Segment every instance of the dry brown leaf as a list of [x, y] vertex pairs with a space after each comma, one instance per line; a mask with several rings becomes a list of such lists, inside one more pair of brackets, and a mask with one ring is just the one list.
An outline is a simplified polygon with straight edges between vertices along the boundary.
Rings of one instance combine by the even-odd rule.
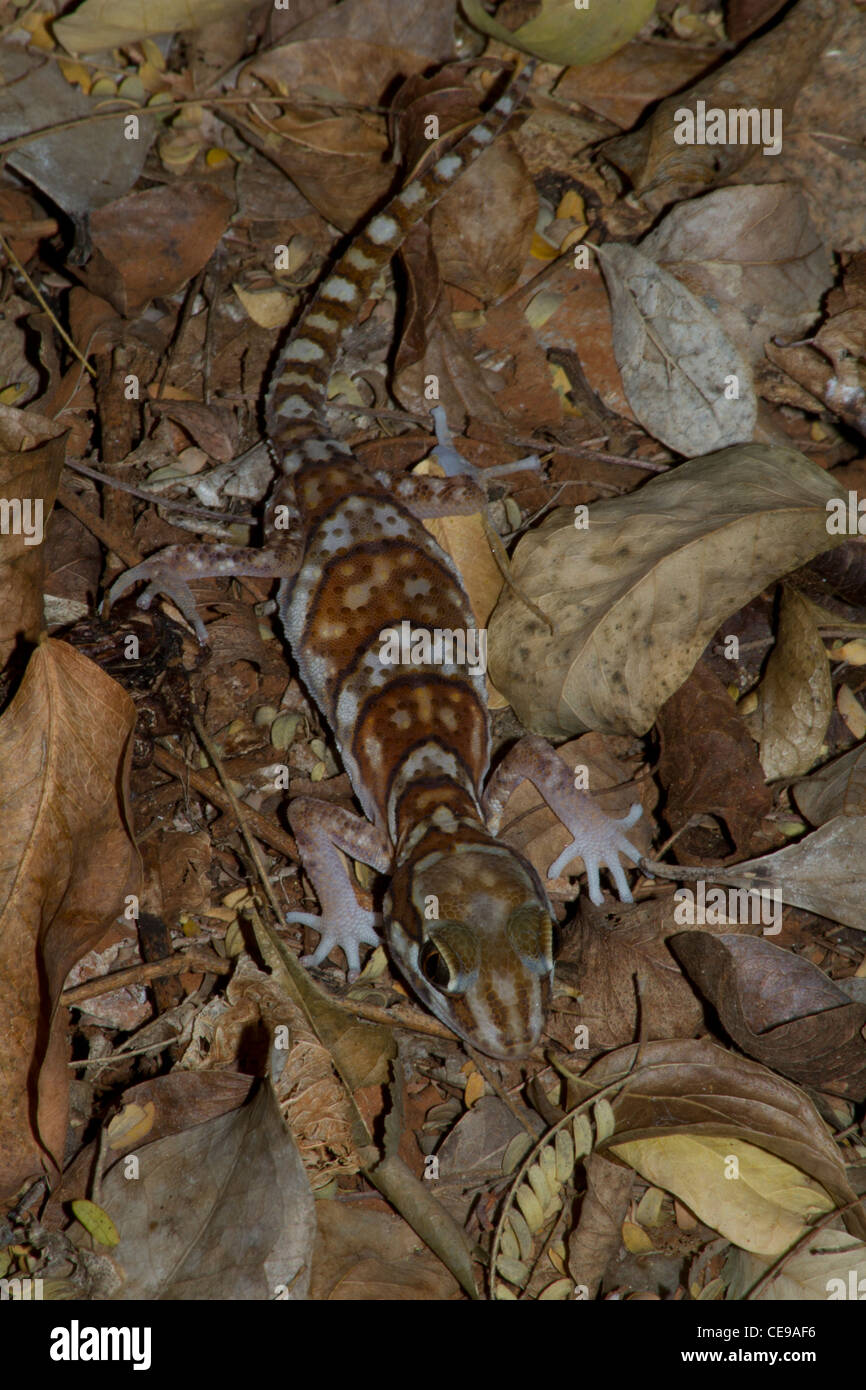
[[154, 297], [172, 295], [185, 284], [206, 264], [226, 229], [233, 209], [231, 201], [214, 185], [190, 181], [128, 194], [94, 213], [89, 221], [94, 251], [81, 277], [93, 293], [109, 301], [122, 316], [132, 316]]
[[725, 333], [718, 318], [676, 278], [661, 268], [643, 252], [623, 243], [596, 248], [611, 298], [614, 350], [628, 401], [644, 429], [670, 448], [688, 456], [751, 440], [755, 428], [757, 408], [749, 362]]
[[615, 909], [595, 909], [582, 898], [576, 934], [569, 940], [557, 965], [557, 980], [578, 997], [562, 1014], [554, 1014], [549, 1032], [568, 1048], [574, 1048], [574, 1029], [577, 1024], [587, 1027], [587, 1046], [592, 1053], [626, 1045], [638, 1031], [643, 1038], [691, 1037], [703, 1030], [703, 1007], [677, 967], [667, 947], [667, 938], [682, 931], [672, 918], [673, 897], [667, 896], [641, 902], [633, 907], [617, 904]]
[[64, 438], [53, 421], [33, 412], [0, 405], [0, 497], [8, 502], [11, 522], [7, 521], [0, 558], [0, 668], [5, 667], [19, 643], [35, 643], [44, 624], [42, 611], [45, 550], [42, 543], [56, 495], [64, 460]]
[[440, 1261], [421, 1245], [411, 1227], [399, 1217], [389, 1212], [359, 1210], [356, 1205], [334, 1201], [323, 1201], [316, 1205], [319, 1231], [314, 1253], [311, 1297], [317, 1301], [440, 1301], [460, 1297], [459, 1286]]
[[695, 881], [700, 877], [717, 884], [763, 891], [777, 891], [783, 902], [811, 911], [857, 929], [866, 931], [866, 816], [842, 814], [798, 842], [772, 854], [727, 868], [687, 869], [647, 860], [644, 866], [657, 877]]
[[135, 711], [129, 696], [97, 667], [63, 643], [47, 639], [33, 652], [18, 692], [0, 720], [0, 765], [4, 769], [0, 813], [3, 873], [0, 888], [0, 1016], [5, 1043], [0, 1056], [0, 1191], [11, 1190], [48, 1160], [61, 1161], [66, 1134], [69, 1071], [65, 1047], [66, 1011], [56, 1006], [68, 971], [86, 952], [96, 946], [138, 882], [138, 858], [129, 832], [125, 802], [128, 758]]
[[624, 129], [635, 126], [646, 108], [694, 80], [718, 59], [717, 48], [693, 48], [675, 43], [660, 43], [657, 39], [651, 42], [633, 40], [609, 58], [585, 67], [573, 67], [567, 70], [556, 85], [557, 99], [578, 102]]
[[[383, 116], [374, 114], [396, 74], [420, 72], [427, 64], [423, 56], [408, 49], [394, 48], [354, 38], [321, 38], [289, 43], [256, 55], [241, 72], [239, 89], [259, 93], [250, 117], [249, 134], [284, 171], [323, 217], [344, 231], [354, 226], [386, 194], [394, 179], [393, 166], [383, 161], [388, 144]], [[261, 95], [261, 84], [281, 97], [290, 96], [292, 101], [271, 106]]]
[[816, 827], [838, 815], [866, 815], [866, 746], [860, 745], [822, 767], [808, 778], [795, 784], [792, 790], [798, 809]]
[[[673, 832], [681, 830], [693, 816], [712, 814], [724, 823], [738, 854], [748, 853], [760, 825], [772, 807], [772, 795], [766, 785], [752, 738], [726, 689], [704, 662], [699, 662], [681, 688], [662, 706], [657, 719], [661, 747], [657, 774], [667, 793], [665, 816]], [[697, 836], [692, 840], [688, 831], [678, 837], [674, 848], [679, 862], [692, 863], [701, 856]]]
[[691, 196], [726, 180], [755, 154], [765, 164], [770, 164], [773, 157], [762, 157], [759, 146], [748, 144], [679, 144], [675, 138], [679, 130], [675, 112], [688, 109], [696, 113], [699, 100], [709, 109], [754, 108], [758, 92], [762, 109], [782, 111], [783, 129], [793, 105], [833, 27], [836, 7], [831, 0], [798, 0], [782, 21], [686, 91], [668, 98], [655, 108], [651, 117], [638, 130], [604, 144], [603, 155], [626, 173], [647, 207], [655, 213], [679, 198]]
[[791, 340], [803, 337], [819, 315], [822, 297], [835, 281], [830, 251], [815, 230], [805, 198], [795, 184], [773, 183], [724, 188], [675, 206], [655, 229], [639, 243], [641, 251], [674, 276], [711, 309], [727, 335], [754, 365], [762, 359], [767, 339]]
[[796, 1081], [859, 1103], [866, 1097], [866, 1042], [860, 1032], [866, 1023], [866, 1005], [853, 1002], [833, 981], [809, 961], [762, 938], [727, 934], [713, 935], [699, 931], [679, 933], [671, 940], [671, 949], [699, 990], [714, 1008], [725, 1031], [742, 1051]]
[[306, 1298], [308, 1290], [315, 1225], [314, 1201], [294, 1140], [282, 1122], [270, 1083], [265, 1080], [245, 1106], [144, 1146], [137, 1181], [129, 1181], [125, 1163], [117, 1163], [104, 1180], [102, 1201], [123, 1235], [113, 1255], [124, 1282], [113, 1301], [168, 1298], [180, 1300]]
[[503, 592], [489, 624], [489, 663], [492, 678], [528, 729], [554, 737], [591, 728], [642, 735], [650, 728], [660, 707], [684, 681], [720, 623], [774, 580], [839, 540], [826, 534], [826, 502], [840, 494], [826, 474], [795, 450], [754, 444], [737, 446], [683, 464], [624, 497], [591, 505], [588, 529], [576, 528], [573, 512], [560, 508], [518, 544], [511, 567], [516, 585], [553, 619], [554, 634], [508, 591]]
[[805, 599], [790, 586], [785, 586], [782, 593], [777, 639], [759, 688], [760, 748], [761, 763], [768, 780], [803, 775], [818, 759], [833, 707], [832, 685], [827, 655], [814, 618]]
[[590, 1299], [595, 1297], [607, 1268], [619, 1251], [622, 1221], [627, 1209], [634, 1183], [634, 1172], [628, 1167], [617, 1164], [597, 1153], [591, 1153], [586, 1161], [586, 1194], [581, 1205], [579, 1222], [568, 1239], [568, 1267], [576, 1285], [586, 1288]]

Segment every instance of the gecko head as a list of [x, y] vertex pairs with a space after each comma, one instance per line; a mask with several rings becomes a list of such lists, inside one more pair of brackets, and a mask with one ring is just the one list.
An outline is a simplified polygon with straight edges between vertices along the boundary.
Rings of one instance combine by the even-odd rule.
[[554, 966], [553, 919], [547, 897], [531, 865], [510, 848], [494, 840], [463, 843], [457, 837], [448, 844], [410, 857], [396, 869], [385, 902], [386, 937], [393, 957], [415, 992], [445, 1024], [485, 1054], [502, 1059], [522, 1058], [533, 1048], [541, 1033], [550, 996]]

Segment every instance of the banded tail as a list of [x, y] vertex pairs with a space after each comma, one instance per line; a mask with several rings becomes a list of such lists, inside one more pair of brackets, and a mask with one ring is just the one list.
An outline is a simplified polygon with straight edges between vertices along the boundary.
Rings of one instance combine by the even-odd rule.
[[411, 231], [466, 170], [490, 145], [516, 112], [529, 86], [537, 61], [530, 58], [489, 111], [424, 173], [410, 180], [354, 237], [299, 318], [279, 356], [264, 404], [268, 437], [277, 448], [307, 433], [306, 423], [320, 435], [325, 433], [323, 418], [329, 380], [342, 344], [375, 280]]

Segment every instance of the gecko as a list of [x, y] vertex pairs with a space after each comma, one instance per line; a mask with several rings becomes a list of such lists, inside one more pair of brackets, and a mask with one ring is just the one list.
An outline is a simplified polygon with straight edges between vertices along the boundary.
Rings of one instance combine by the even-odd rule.
[[[517, 741], [490, 774], [491, 732], [483, 670], [469, 661], [454, 636], [479, 637], [465, 588], [453, 564], [422, 524], [424, 517], [475, 513], [487, 506], [479, 470], [463, 468], [439, 417], [436, 426], [446, 477], [411, 475], [394, 480], [364, 468], [345, 443], [330, 436], [326, 421], [327, 387], [338, 353], [375, 281], [413, 227], [519, 114], [535, 63], [531, 59], [469, 131], [434, 154], [365, 225], [326, 272], [279, 353], [265, 400], [265, 425], [278, 470], [265, 518], [265, 543], [257, 548], [218, 543], [167, 547], [120, 577], [110, 590], [110, 602], [144, 579], [140, 608], [162, 593], [175, 603], [205, 645], [208, 637], [188, 583], [204, 577], [252, 575], [278, 579], [279, 616], [300, 677], [332, 732], [363, 816], [311, 797], [294, 797], [287, 810], [302, 864], [318, 900], [320, 913], [288, 912], [285, 921], [315, 928], [321, 939], [303, 964], [316, 967], [341, 946], [351, 979], [360, 968], [360, 947], [377, 944], [382, 930], [391, 958], [416, 996], [459, 1037], [494, 1059], [525, 1058], [541, 1036], [550, 1000], [554, 969], [554, 914], [542, 879], [528, 860], [496, 835], [504, 805], [517, 784], [529, 779], [573, 838], [547, 871], [554, 879], [577, 857], [583, 858], [592, 902], [601, 903], [600, 868], [606, 865], [622, 901], [632, 900], [620, 856], [635, 864], [640, 856], [625, 834], [642, 815], [638, 803], [620, 821], [606, 816], [588, 794], [575, 788], [572, 771], [550, 745], [534, 734]], [[389, 877], [380, 915], [361, 906], [341, 853]], [[445, 634], [439, 645], [421, 640], [418, 651], [386, 655], [386, 636], [408, 631], [414, 639]]]

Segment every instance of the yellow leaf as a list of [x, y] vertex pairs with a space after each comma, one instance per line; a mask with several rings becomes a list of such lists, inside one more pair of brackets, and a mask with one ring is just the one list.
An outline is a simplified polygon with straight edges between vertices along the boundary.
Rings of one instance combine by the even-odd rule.
[[560, 253], [558, 248], [554, 246], [537, 232], [534, 231], [530, 247], [530, 253], [533, 258], [542, 261], [549, 262], [557, 259]]
[[464, 1094], [464, 1100], [467, 1108], [471, 1108], [485, 1093], [486, 1085], [484, 1078], [480, 1072], [476, 1071], [469, 1076], [466, 1084]]
[[540, 12], [513, 32], [486, 13], [480, 0], [462, 0], [463, 11], [471, 24], [501, 42], [559, 65], [580, 65], [598, 62], [615, 52], [639, 32], [655, 10], [655, 0], [593, 0], [586, 9], [576, 10], [574, 0], [541, 0]]
[[126, 1104], [118, 1114], [114, 1116], [107, 1127], [107, 1131], [110, 1149], [117, 1150], [138, 1143], [149, 1133], [153, 1126], [156, 1112], [155, 1104], [151, 1101], [142, 1106], [134, 1102]]
[[839, 687], [836, 702], [840, 715], [855, 738], [861, 741], [866, 735], [866, 712], [851, 689], [844, 684]]
[[76, 61], [68, 59], [60, 59], [57, 65], [62, 75], [69, 85], [78, 85], [86, 95], [90, 92], [92, 79], [90, 71], [82, 64]]
[[834, 1203], [823, 1187], [792, 1165], [754, 1145], [726, 1137], [680, 1133], [611, 1145], [609, 1150], [638, 1171], [648, 1181], [678, 1196], [700, 1220], [743, 1249], [766, 1255], [780, 1255], [802, 1235], [808, 1221], [833, 1209]]
[[235, 282], [233, 288], [250, 319], [259, 326], [268, 329], [279, 329], [286, 326], [292, 317], [297, 301], [296, 297], [288, 295], [282, 290], [275, 288], [259, 291], [247, 291]]
[[567, 219], [579, 222], [586, 222], [585, 204], [583, 198], [576, 190], [570, 189], [562, 197], [555, 213], [556, 219]]
[[94, 1203], [86, 1199], [78, 1199], [71, 1202], [72, 1211], [77, 1219], [99, 1244], [108, 1247], [113, 1247], [119, 1244], [120, 1238], [119, 1232], [108, 1214], [101, 1208]]
[[649, 1235], [642, 1227], [631, 1221], [627, 1220], [622, 1223], [622, 1239], [627, 1250], [633, 1254], [644, 1254], [653, 1251], [655, 1247]]
[[856, 666], [866, 665], [866, 641], [858, 638], [846, 643], [832, 653], [833, 659], [838, 658]]

